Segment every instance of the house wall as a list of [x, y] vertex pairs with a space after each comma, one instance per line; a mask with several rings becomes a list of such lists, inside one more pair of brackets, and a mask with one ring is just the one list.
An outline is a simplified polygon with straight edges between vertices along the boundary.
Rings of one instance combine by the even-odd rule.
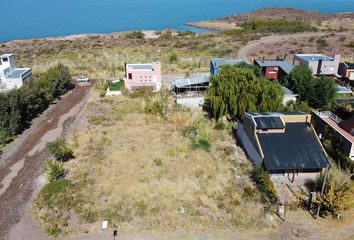
[[[145, 70], [144, 69], [138, 70], [134, 70], [129, 67], [127, 64], [126, 71], [125, 87], [130, 90], [137, 90], [138, 88], [145, 87], [152, 87], [154, 91], [160, 91], [161, 89], [161, 64], [159, 63], [152, 63], [152, 70], [149, 69]], [[131, 75], [131, 80], [130, 78]]]
[[278, 74], [279, 68], [274, 66], [272, 67], [266, 67], [265, 70], [265, 74], [264, 74], [266, 78], [273, 80], [278, 78]]
[[204, 97], [191, 97], [181, 98], [177, 97], [177, 101], [176, 99], [177, 104], [188, 107], [199, 107], [203, 105], [204, 103]]
[[354, 148], [353, 143], [351, 143], [348, 139], [344, 137], [329, 125], [319, 116], [317, 114], [313, 113], [312, 116], [312, 118], [314, 122], [313, 126], [317, 135], [321, 135], [322, 138], [327, 138], [326, 133], [326, 127], [328, 127], [332, 129], [336, 132], [337, 136], [340, 140], [341, 144], [341, 149], [343, 153], [344, 154], [354, 160]]
[[339, 66], [340, 60], [340, 54], [336, 54], [333, 61], [323, 61], [322, 60], [320, 70], [319, 67], [320, 61], [307, 61], [298, 56], [294, 55], [294, 65], [297, 60], [299, 63], [308, 67], [312, 70], [313, 74], [333, 75], [337, 74]]
[[287, 115], [281, 116], [281, 117], [285, 123], [288, 122], [310, 122], [311, 118], [311, 115], [307, 114], [308, 115]]
[[218, 67], [214, 65], [212, 61], [210, 63], [210, 72], [212, 76], [213, 76], [217, 75], [218, 71]]
[[23, 82], [21, 78], [6, 78], [1, 82], [5, 84], [7, 89], [13, 89], [17, 88], [17, 89], [22, 87], [23, 86]]
[[248, 137], [245, 131], [244, 130], [244, 126], [242, 123], [238, 123], [237, 128], [237, 136], [243, 147], [246, 150], [247, 154], [256, 166], [261, 166], [263, 161], [258, 151]]

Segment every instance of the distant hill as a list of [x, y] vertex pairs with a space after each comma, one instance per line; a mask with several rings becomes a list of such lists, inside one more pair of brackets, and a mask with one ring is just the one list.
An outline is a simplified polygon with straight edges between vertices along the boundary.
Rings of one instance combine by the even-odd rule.
[[304, 21], [312, 25], [318, 25], [318, 23], [326, 22], [334, 20], [345, 20], [354, 21], [354, 12], [346, 13], [341, 13], [331, 14], [323, 13], [315, 11], [310, 11], [301, 9], [291, 8], [267, 7], [269, 8], [263, 8], [253, 11], [246, 13], [242, 13], [222, 18], [205, 21], [187, 23], [187, 25], [198, 27], [223, 30], [234, 28], [239, 26], [243, 23], [253, 19], [276, 19], [299, 20]]

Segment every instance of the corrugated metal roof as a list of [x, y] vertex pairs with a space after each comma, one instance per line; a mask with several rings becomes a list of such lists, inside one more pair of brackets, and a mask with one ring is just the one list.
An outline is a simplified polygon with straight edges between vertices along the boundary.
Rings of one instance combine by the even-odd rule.
[[280, 67], [285, 73], [290, 74], [290, 73], [294, 67], [294, 66], [287, 61], [285, 60], [263, 60], [265, 61], [259, 60], [255, 60], [256, 63], [261, 67]]
[[264, 155], [264, 165], [267, 170], [283, 170], [306, 169], [316, 169], [325, 168], [329, 162], [311, 127], [310, 127], [305, 123], [286, 123], [285, 133], [260, 133], [258, 136]]
[[209, 82], [209, 80], [208, 76], [204, 75], [199, 75], [201, 76], [192, 77], [183, 79], [175, 80], [174, 85], [176, 86], [174, 87], [180, 88], [190, 86], [190, 85], [201, 84]]

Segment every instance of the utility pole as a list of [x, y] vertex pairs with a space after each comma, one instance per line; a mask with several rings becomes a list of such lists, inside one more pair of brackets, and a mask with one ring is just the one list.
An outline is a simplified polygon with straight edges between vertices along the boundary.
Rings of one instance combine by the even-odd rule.
[[[329, 172], [329, 165], [327, 162], [326, 172], [323, 182], [320, 196], [323, 197], [323, 193], [324, 193], [325, 186]], [[320, 211], [321, 205], [320, 203], [318, 206], [318, 207], [316, 215], [316, 219], [318, 219]]]

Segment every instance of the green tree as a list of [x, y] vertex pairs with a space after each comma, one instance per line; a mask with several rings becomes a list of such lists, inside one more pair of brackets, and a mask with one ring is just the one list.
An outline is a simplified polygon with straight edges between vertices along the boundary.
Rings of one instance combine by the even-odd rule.
[[57, 141], [50, 142], [46, 145], [50, 153], [54, 156], [57, 161], [67, 161], [73, 158], [73, 152], [69, 145], [67, 144], [65, 140], [55, 140]]
[[48, 70], [44, 77], [46, 81], [48, 81], [53, 97], [56, 98], [67, 92], [67, 91], [70, 87], [71, 75], [70, 75], [68, 67], [67, 67], [62, 64], [58, 64], [58, 65]]
[[283, 94], [280, 84], [276, 83], [273, 83], [266, 79], [257, 77], [255, 73], [255, 69], [244, 66], [223, 66], [218, 75], [211, 77], [210, 81], [211, 85], [207, 95], [207, 101], [211, 115], [217, 119], [228, 114], [234, 119], [242, 119], [244, 112], [255, 111], [280, 111], [284, 108], [282, 104]]
[[311, 107], [316, 108], [323, 108], [332, 104], [334, 100], [336, 91], [335, 85], [331, 79], [321, 77], [320, 79], [315, 79], [313, 75], [311, 70], [307, 67], [303, 65], [300, 65], [295, 67], [283, 83], [285, 85], [291, 89], [295, 92], [299, 94], [300, 100], [308, 102]]
[[309, 100], [311, 105], [315, 108], [322, 108], [326, 106], [330, 106], [334, 101], [336, 92], [336, 90], [334, 82], [330, 79], [321, 77], [320, 79], [315, 79], [314, 89], [315, 89], [314, 93], [315, 93], [313, 98]]
[[315, 82], [314, 79], [312, 72], [308, 67], [301, 65], [297, 66], [295, 66], [295, 67], [291, 72], [288, 77], [288, 83], [287, 87], [288, 87], [294, 91], [299, 94], [299, 96], [300, 100], [305, 101], [312, 100], [315, 94], [314, 89]]

